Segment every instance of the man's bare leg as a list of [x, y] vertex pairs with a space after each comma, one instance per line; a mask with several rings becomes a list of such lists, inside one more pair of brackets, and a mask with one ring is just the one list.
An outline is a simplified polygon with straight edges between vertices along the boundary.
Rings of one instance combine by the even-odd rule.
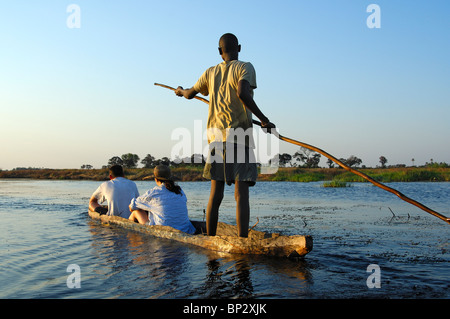
[[209, 200], [207, 208], [206, 217], [207, 236], [215, 236], [216, 234], [218, 220], [219, 210], [220, 205], [223, 198], [224, 192], [224, 187], [225, 183], [223, 181], [219, 181], [211, 180], [211, 187]]
[[249, 194], [249, 182], [240, 181], [235, 181], [235, 189], [236, 211], [236, 215], [238, 230], [238, 236], [243, 237], [248, 237], [248, 233], [250, 213]]

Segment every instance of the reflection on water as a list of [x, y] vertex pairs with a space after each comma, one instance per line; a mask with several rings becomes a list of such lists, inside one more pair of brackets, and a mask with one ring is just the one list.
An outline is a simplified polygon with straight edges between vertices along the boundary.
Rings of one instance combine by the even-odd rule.
[[[271, 286], [264, 287], [273, 272], [290, 280], [297, 280], [297, 288], [302, 286], [307, 287], [307, 280], [312, 277], [308, 272], [305, 260], [283, 260], [282, 264], [271, 258], [256, 256], [242, 256], [210, 251], [199, 248], [124, 230], [107, 226], [99, 227], [98, 222], [90, 221], [90, 229], [92, 236], [91, 248], [96, 260], [97, 268], [93, 271], [104, 278], [104, 283], [96, 289], [114, 290], [114, 297], [139, 298], [240, 298], [269, 297], [277, 296], [275, 290], [261, 294], [257, 291], [266, 290]], [[127, 283], [122, 285], [117, 285], [118, 281]], [[256, 292], [254, 288], [255, 284], [259, 286]]]
[[[323, 188], [320, 183], [260, 183], [251, 190], [251, 225], [259, 218], [258, 229], [287, 234], [308, 234], [314, 237], [314, 250], [304, 258], [296, 260], [225, 254], [100, 224], [89, 219], [86, 213], [88, 199], [99, 183], [87, 181], [50, 181], [0, 180], [0, 259], [2, 263], [0, 298], [9, 298], [278, 298], [449, 298], [450, 261], [449, 228], [447, 224], [386, 192], [367, 184], [356, 184], [344, 189]], [[450, 183], [394, 183], [394, 188], [444, 214], [449, 216], [450, 198]], [[193, 219], [202, 219], [209, 193], [209, 183], [181, 183], [188, 197], [189, 213]], [[219, 216], [222, 221], [235, 223], [235, 205], [232, 187], [228, 187]], [[380, 265], [382, 281], [380, 289], [369, 289], [366, 284], [368, 264]], [[69, 264], [78, 264], [81, 270], [81, 289], [69, 289], [66, 284]], [[152, 182], [138, 182], [139, 191], [143, 192], [153, 186]]]

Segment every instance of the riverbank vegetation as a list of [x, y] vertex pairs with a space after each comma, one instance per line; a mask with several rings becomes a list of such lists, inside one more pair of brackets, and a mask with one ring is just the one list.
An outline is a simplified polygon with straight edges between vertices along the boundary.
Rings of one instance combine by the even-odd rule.
[[[275, 181], [308, 182], [326, 181], [333, 182], [329, 185], [339, 185], [355, 182], [365, 182], [367, 181], [356, 175], [341, 168], [310, 168], [288, 167], [281, 167], [273, 174], [259, 174], [258, 181]], [[441, 181], [450, 181], [450, 167], [437, 165], [430, 165], [421, 167], [372, 168], [362, 168], [358, 170], [382, 183], [395, 182]], [[67, 169], [23, 168], [6, 171], [0, 171], [0, 178], [18, 178], [39, 179], [62, 180], [91, 180], [100, 181], [108, 179], [108, 171], [106, 168], [98, 169]], [[203, 169], [203, 165], [184, 165], [171, 168], [173, 175], [177, 181], [204, 181], [202, 175]], [[126, 178], [134, 180], [153, 180], [153, 168], [125, 168]]]
[[[121, 156], [115, 156], [109, 159], [107, 164], [100, 169], [94, 169], [92, 165], [84, 164], [78, 169], [17, 168], [3, 172], [0, 168], [0, 178], [17, 178], [63, 180], [91, 180], [100, 181], [108, 179], [108, 167], [115, 165], [122, 165], [125, 170], [126, 177], [132, 180], [153, 180], [153, 167], [162, 164], [170, 166], [175, 180], [180, 181], [205, 181], [202, 176], [205, 159], [202, 154], [194, 154], [183, 159], [177, 158], [173, 161], [166, 157], [158, 159], [148, 153], [141, 161], [137, 154], [128, 153]], [[286, 154], [278, 154], [268, 163], [275, 167], [260, 170], [258, 181], [265, 181], [315, 182], [325, 181], [324, 187], [345, 187], [354, 182], [367, 182], [363, 178], [340, 167], [329, 159], [326, 163], [328, 167], [319, 167], [321, 155], [301, 147], [294, 155]], [[382, 183], [393, 182], [442, 181], [450, 181], [450, 165], [446, 163], [436, 163], [432, 159], [423, 166], [414, 166], [414, 159], [412, 159], [413, 166], [402, 164], [387, 166], [387, 160], [383, 155], [379, 158], [381, 166], [374, 168], [368, 168], [362, 164], [362, 160], [353, 155], [346, 159], [341, 157], [340, 161]], [[269, 170], [273, 171], [273, 174], [262, 174]], [[138, 168], [139, 162], [144, 167]]]

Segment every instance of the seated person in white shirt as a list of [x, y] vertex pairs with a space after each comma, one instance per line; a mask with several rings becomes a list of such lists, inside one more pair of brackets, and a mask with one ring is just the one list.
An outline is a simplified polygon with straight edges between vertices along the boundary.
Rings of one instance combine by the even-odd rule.
[[171, 172], [169, 167], [165, 165], [158, 165], [154, 170], [156, 186], [137, 198], [132, 199], [129, 208], [131, 212], [129, 219], [141, 224], [169, 226], [190, 234], [194, 234], [196, 230], [188, 218], [187, 201], [186, 196], [180, 186], [176, 185], [171, 178]]
[[[139, 196], [138, 188], [134, 182], [125, 178], [122, 166], [118, 165], [112, 165], [109, 170], [109, 175], [110, 181], [105, 182], [100, 185], [90, 198], [89, 207], [90, 211], [95, 211], [101, 214], [105, 214], [123, 217], [127, 219], [130, 215], [129, 204], [132, 199]], [[99, 204], [107, 201], [108, 209], [106, 209]]]

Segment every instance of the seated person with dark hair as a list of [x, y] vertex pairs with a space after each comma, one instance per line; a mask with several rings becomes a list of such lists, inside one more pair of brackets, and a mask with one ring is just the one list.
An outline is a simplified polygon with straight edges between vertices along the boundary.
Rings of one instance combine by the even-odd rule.
[[[115, 165], [109, 168], [109, 175], [110, 181], [105, 182], [100, 185], [90, 198], [89, 207], [90, 211], [95, 211], [101, 214], [105, 214], [123, 217], [128, 219], [130, 215], [129, 204], [132, 199], [139, 196], [139, 193], [136, 184], [132, 181], [125, 178], [122, 166], [118, 165]], [[99, 204], [104, 202], [107, 201], [108, 207], [107, 209]]]

